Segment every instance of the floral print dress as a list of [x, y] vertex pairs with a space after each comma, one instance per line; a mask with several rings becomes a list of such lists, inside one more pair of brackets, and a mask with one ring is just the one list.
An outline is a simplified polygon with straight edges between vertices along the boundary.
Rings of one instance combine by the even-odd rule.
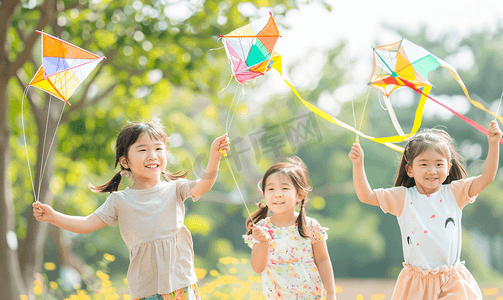
[[[311, 237], [308, 239], [301, 237], [297, 228], [297, 224], [287, 227], [277, 227], [267, 218], [259, 221], [256, 225], [262, 228], [272, 236], [272, 240], [270, 244], [268, 262], [265, 270], [261, 273], [262, 279], [263, 293], [267, 299], [289, 300], [298, 299], [322, 299], [323, 295], [323, 287], [319, 273], [313, 257], [312, 246], [314, 243], [327, 239], [326, 228], [321, 227], [319, 223], [314, 219], [306, 217], [307, 231]], [[259, 243], [249, 235], [244, 235], [245, 242], [252, 248], [255, 243]]]

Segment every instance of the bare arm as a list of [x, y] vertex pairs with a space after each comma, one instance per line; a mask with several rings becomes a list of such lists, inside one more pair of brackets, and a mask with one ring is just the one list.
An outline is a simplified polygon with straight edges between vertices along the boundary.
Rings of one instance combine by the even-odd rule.
[[269, 252], [269, 246], [271, 241], [271, 237], [262, 229], [258, 227], [254, 226], [252, 229], [252, 237], [256, 240], [260, 242], [253, 245], [251, 256], [251, 265], [254, 271], [258, 273], [262, 273], [266, 269]]
[[75, 233], [84, 234], [92, 232], [105, 226], [106, 224], [99, 217], [94, 214], [89, 215], [85, 217], [79, 216], [71, 216], [58, 212], [53, 209], [49, 205], [43, 204], [38, 201], [32, 204], [33, 208], [34, 217], [39, 221], [43, 221], [48, 222], [56, 226], [61, 228]]
[[364, 154], [362, 149], [359, 143], [355, 143], [352, 147], [349, 156], [353, 163], [353, 181], [356, 193], [359, 200], [363, 203], [370, 204], [370, 205], [379, 206], [379, 203], [375, 194], [372, 190], [369, 184], [365, 173], [364, 166]]
[[474, 179], [472, 184], [468, 192], [469, 197], [472, 197], [478, 194], [488, 186], [494, 179], [498, 168], [499, 160], [499, 153], [500, 151], [499, 142], [502, 136], [502, 132], [499, 127], [497, 121], [491, 121], [487, 134], [488, 140], [488, 154], [484, 166], [483, 170], [481, 175]]
[[210, 151], [208, 164], [206, 168], [202, 177], [198, 180], [192, 183], [190, 192], [193, 197], [200, 197], [211, 189], [215, 182], [218, 174], [220, 160], [222, 155], [219, 151], [220, 149], [226, 152], [229, 150], [229, 141], [226, 135], [216, 138], [211, 146]]
[[326, 290], [327, 294], [326, 300], [332, 300], [336, 299], [335, 284], [332, 266], [327, 247], [325, 239], [312, 245], [314, 260], [315, 263], [318, 268], [319, 272], [323, 285]]

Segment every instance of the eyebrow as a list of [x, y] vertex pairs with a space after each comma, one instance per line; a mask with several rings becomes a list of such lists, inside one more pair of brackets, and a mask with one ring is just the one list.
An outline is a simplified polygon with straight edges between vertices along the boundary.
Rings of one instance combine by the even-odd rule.
[[[291, 184], [286, 182], [282, 182], [284, 183], [281, 183], [281, 185], [286, 185], [290, 186]], [[273, 185], [273, 183], [270, 183], [266, 185], [266, 187], [270, 185]]]
[[[141, 144], [137, 146], [136, 145], [135, 149], [138, 148], [142, 147], [146, 147], [148, 145], [144, 144]], [[164, 144], [160, 142], [156, 142], [155, 144], [154, 142], [154, 146], [159, 146], [159, 145], [163, 146]]]
[[[419, 159], [418, 162], [421, 162], [428, 161], [430, 160], [424, 159]], [[447, 159], [443, 158], [441, 159], [433, 160], [437, 162], [439, 161], [443, 161]]]

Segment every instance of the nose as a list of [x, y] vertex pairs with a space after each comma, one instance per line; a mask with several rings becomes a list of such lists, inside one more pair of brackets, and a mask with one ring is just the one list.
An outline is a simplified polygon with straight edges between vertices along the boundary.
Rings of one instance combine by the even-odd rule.
[[436, 170], [435, 166], [431, 165], [433, 166], [429, 166], [427, 170], [428, 173], [436, 173], [437, 170]]
[[148, 154], [147, 159], [150, 160], [154, 160], [156, 158], [156, 154], [155, 151], [148, 151]]

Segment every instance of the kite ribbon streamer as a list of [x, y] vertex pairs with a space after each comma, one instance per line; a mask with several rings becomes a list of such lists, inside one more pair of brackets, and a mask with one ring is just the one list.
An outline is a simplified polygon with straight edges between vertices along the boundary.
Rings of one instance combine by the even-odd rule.
[[[503, 117], [485, 108], [484, 105], [470, 98], [467, 89], [464, 84], [457, 72], [456, 72], [450, 65], [446, 64], [440, 66], [448, 69], [456, 80], [463, 90], [470, 103], [476, 107], [490, 114], [496, 118], [502, 123], [503, 123]], [[484, 130], [485, 131], [481, 131], [476, 125], [481, 126], [473, 121], [467, 118], [466, 117], [467, 120], [463, 117], [458, 116], [458, 114], [453, 111], [447, 107], [446, 106], [447, 109], [474, 127], [485, 134], [487, 131], [483, 126]], [[430, 99], [432, 100], [438, 103], [438, 102], [431, 98]], [[445, 107], [444, 105], [440, 104], [441, 105]]]
[[430, 86], [425, 86], [422, 91], [420, 101], [417, 108], [412, 129], [410, 133], [403, 136], [400, 135], [388, 137], [378, 138], [372, 140], [379, 143], [386, 142], [390, 142], [392, 143], [404, 141], [415, 134], [419, 129], [421, 125], [422, 121], [424, 106], [432, 87]]
[[[296, 90], [287, 80], [283, 78], [286, 84], [291, 88], [294, 93], [302, 102], [309, 110], [321, 117], [332, 123], [349, 130], [364, 138], [371, 140], [376, 141], [376, 137], [369, 136], [361, 132], [349, 125], [328, 114], [302, 98]], [[392, 144], [391, 142], [378, 142], [396, 151], [403, 153], [404, 149], [397, 145]]]
[[[401, 147], [392, 143], [405, 141], [419, 130], [421, 124], [425, 102], [431, 90], [431, 86], [425, 86], [423, 90], [419, 105], [417, 109], [413, 127], [410, 133], [403, 136], [399, 135], [395, 136], [377, 138], [365, 134], [325, 112], [303, 99], [294, 87], [287, 80], [283, 78], [285, 82], [295, 94], [309, 110], [328, 121], [341, 127], [351, 131], [362, 137], [384, 145], [396, 151], [403, 153], [404, 149]], [[278, 54], [275, 62], [272, 66], [282, 77], [281, 58]]]
[[[487, 129], [483, 126], [472, 120], [458, 113], [452, 109], [436, 100], [429, 96], [424, 94], [419, 90], [411, 83], [405, 80], [401, 79], [406, 85], [418, 93], [419, 93], [445, 108], [458, 117], [485, 135], [487, 135]], [[499, 119], [502, 117], [495, 113], [485, 110], [494, 116]], [[500, 144], [503, 144], [503, 138], [500, 139]], [[482, 106], [483, 108], [482, 104], [478, 103]]]

